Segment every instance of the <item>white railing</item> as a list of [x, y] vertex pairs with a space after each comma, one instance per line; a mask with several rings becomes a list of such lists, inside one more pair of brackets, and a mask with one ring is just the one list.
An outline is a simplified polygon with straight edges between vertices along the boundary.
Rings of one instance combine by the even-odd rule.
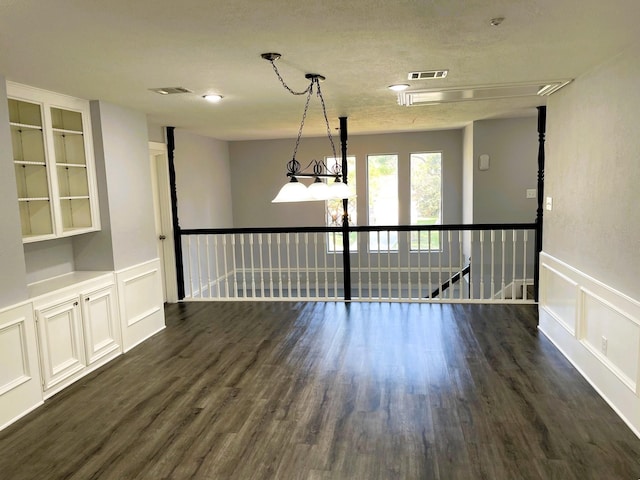
[[533, 280], [535, 249], [535, 224], [510, 224], [506, 225], [452, 225], [430, 226], [349, 227], [349, 271], [344, 271], [343, 232], [340, 228], [217, 229], [185, 230], [181, 232], [182, 244], [185, 300], [279, 300], [354, 301], [467, 302], [498, 303], [533, 302]]

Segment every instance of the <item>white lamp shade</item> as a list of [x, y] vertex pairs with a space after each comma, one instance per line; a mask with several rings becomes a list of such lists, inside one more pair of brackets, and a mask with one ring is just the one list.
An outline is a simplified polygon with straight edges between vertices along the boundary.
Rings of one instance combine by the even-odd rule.
[[307, 187], [303, 184], [297, 181], [293, 181], [286, 184], [281, 188], [278, 194], [272, 201], [272, 203], [295, 202], [308, 201], [312, 199], [309, 194]]
[[341, 182], [335, 182], [329, 186], [330, 195], [328, 199], [344, 199], [348, 198], [352, 196], [349, 188], [345, 183]]
[[310, 196], [312, 200], [326, 200], [330, 198], [330, 187], [325, 183], [321, 181], [318, 181], [311, 184], [307, 189]]

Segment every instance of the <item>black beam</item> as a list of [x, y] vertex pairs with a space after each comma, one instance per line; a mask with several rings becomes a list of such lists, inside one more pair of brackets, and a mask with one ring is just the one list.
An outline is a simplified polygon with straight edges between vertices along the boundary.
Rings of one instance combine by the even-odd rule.
[[[349, 228], [348, 205], [348, 199], [343, 199], [342, 237], [343, 239], [343, 271], [344, 297], [346, 301], [351, 301], [351, 273]], [[340, 125], [340, 134], [342, 161], [342, 180], [346, 185], [348, 181], [347, 146], [348, 133], [347, 132], [347, 117], [339, 117]]]
[[544, 187], [545, 159], [545, 152], [544, 148], [546, 128], [546, 106], [538, 106], [538, 140], [539, 144], [538, 153], [537, 199], [536, 232], [534, 267], [534, 299], [537, 303], [539, 299], [539, 282], [540, 252], [542, 251], [543, 233], [543, 219]]
[[178, 299], [181, 300], [185, 298], [185, 292], [182, 249], [181, 232], [178, 216], [176, 178], [174, 160], [175, 141], [174, 134], [175, 127], [166, 127], [166, 132], [168, 156], [168, 164], [170, 188], [171, 206], [173, 227], [174, 245], [176, 269], [176, 275], [178, 295]]

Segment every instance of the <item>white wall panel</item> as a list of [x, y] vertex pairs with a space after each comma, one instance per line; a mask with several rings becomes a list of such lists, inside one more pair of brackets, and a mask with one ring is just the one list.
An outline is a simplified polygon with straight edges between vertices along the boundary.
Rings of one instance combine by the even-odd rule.
[[33, 312], [31, 303], [0, 311], [0, 430], [41, 404], [43, 400], [41, 389], [41, 384]]
[[[541, 285], [539, 330], [552, 341], [640, 438], [640, 303], [569, 265], [543, 252], [541, 256]], [[578, 327], [573, 334], [566, 325], [574, 315]]]
[[637, 387], [638, 375], [638, 365], [640, 353], [640, 323], [628, 314], [619, 310], [616, 306], [586, 290], [582, 290], [582, 324], [581, 333], [582, 341], [625, 383], [635, 392]]
[[152, 261], [116, 272], [122, 331], [124, 351], [127, 351], [165, 327], [161, 278], [159, 258]]
[[541, 302], [560, 324], [566, 328], [572, 335], [576, 335], [577, 303], [578, 284], [574, 282], [559, 272], [546, 265], [542, 265], [541, 270], [541, 281], [540, 296]]

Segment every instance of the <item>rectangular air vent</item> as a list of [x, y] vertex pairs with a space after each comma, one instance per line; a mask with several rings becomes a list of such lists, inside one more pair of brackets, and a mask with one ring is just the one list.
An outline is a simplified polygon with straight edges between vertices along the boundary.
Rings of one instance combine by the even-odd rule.
[[408, 77], [409, 80], [438, 79], [444, 78], [448, 75], [448, 70], [433, 70], [431, 71], [425, 71], [409, 72]]
[[156, 93], [163, 95], [175, 94], [186, 93], [193, 93], [192, 91], [186, 88], [182, 87], [164, 87], [160, 88], [154, 88], [148, 89]]

